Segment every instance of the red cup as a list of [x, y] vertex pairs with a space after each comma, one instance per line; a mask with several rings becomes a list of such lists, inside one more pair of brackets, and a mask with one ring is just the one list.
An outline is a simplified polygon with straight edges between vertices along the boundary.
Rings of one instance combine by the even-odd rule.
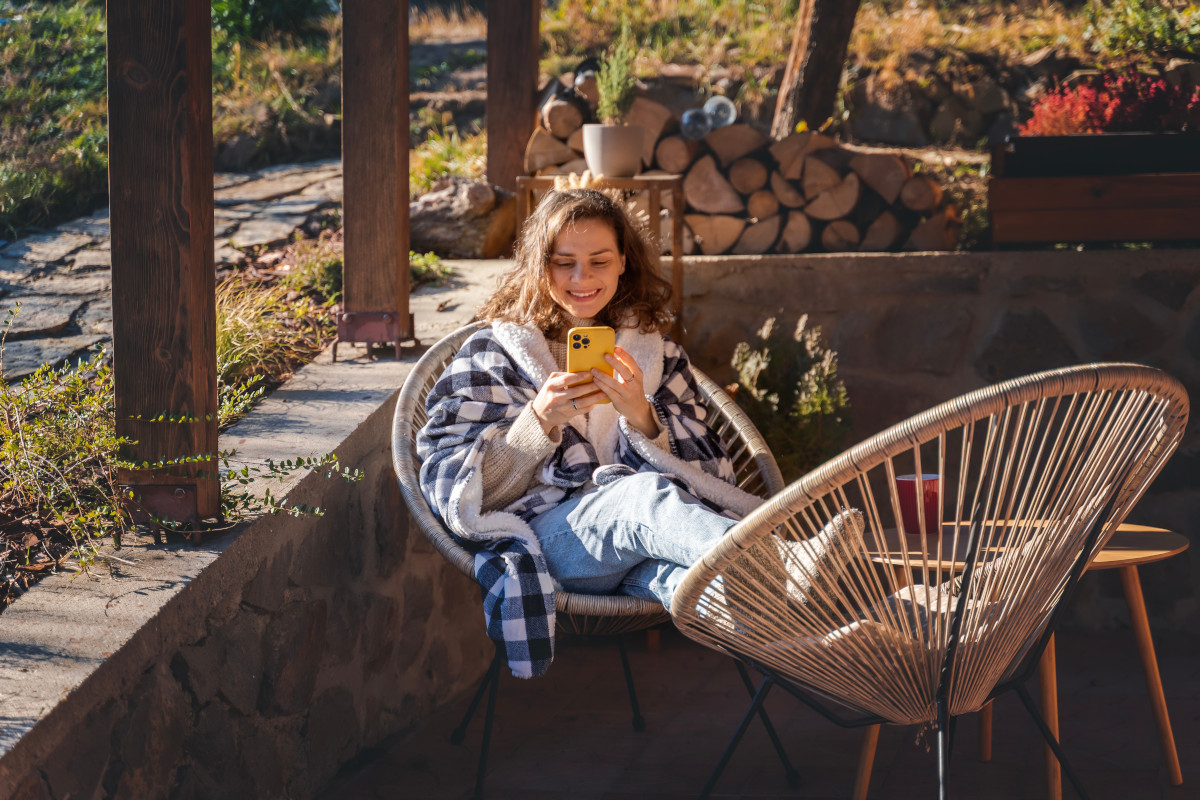
[[[906, 534], [920, 534], [916, 497], [917, 487], [916, 474], [896, 476], [896, 482], [901, 511], [903, 527]], [[922, 474], [921, 486], [923, 495], [923, 509], [926, 534], [935, 535], [939, 532], [939, 474]]]

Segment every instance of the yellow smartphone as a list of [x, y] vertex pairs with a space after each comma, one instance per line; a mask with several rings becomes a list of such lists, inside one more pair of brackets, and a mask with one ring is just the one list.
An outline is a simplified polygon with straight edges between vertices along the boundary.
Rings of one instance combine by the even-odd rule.
[[[605, 359], [605, 354], [613, 354], [615, 345], [615, 330], [607, 326], [572, 327], [567, 334], [567, 372], [588, 372], [592, 369], [597, 369], [612, 377], [614, 369]], [[606, 395], [597, 402], [604, 403], [611, 402]]]

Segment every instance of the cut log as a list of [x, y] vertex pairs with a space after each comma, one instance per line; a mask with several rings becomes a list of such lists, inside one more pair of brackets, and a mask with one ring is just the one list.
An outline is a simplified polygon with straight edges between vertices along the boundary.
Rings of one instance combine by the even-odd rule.
[[851, 159], [849, 166], [862, 180], [865, 184], [881, 196], [889, 205], [895, 203], [904, 183], [911, 175], [911, 170], [903, 159], [895, 155], [880, 153], [858, 154]]
[[721, 162], [722, 167], [727, 167], [740, 158], [765, 145], [769, 139], [763, 134], [745, 123], [738, 123], [715, 129], [707, 135], [704, 141]]
[[928, 218], [917, 225], [905, 243], [904, 250], [926, 251], [949, 250], [954, 249], [961, 221], [955, 208], [948, 205], [937, 210]]
[[567, 146], [577, 153], [582, 155], [584, 151], [583, 140], [583, 134], [582, 127], [570, 134], [566, 141]]
[[561, 165], [562, 174], [582, 174], [587, 168], [587, 163], [585, 159], [581, 157], [577, 157]]
[[793, 185], [778, 172], [773, 172], [770, 179], [770, 185], [772, 190], [781, 204], [790, 208], [799, 208], [805, 204], [805, 198]]
[[780, 249], [786, 253], [795, 253], [803, 251], [810, 245], [812, 237], [812, 225], [806, 214], [797, 210], [792, 210], [788, 214], [780, 239]]
[[822, 246], [829, 252], [851, 251], [858, 250], [860, 242], [860, 234], [857, 227], [848, 220], [839, 219], [833, 221], [826, 225], [821, 235]]
[[729, 170], [729, 181], [736, 190], [745, 195], [749, 195], [766, 185], [769, 175], [767, 168], [759, 160], [752, 158], [741, 158], [734, 162]]
[[711, 214], [739, 213], [744, 211], [744, 202], [718, 169], [714, 157], [709, 154], [695, 162], [684, 179], [684, 193], [687, 205], [696, 210]]
[[781, 174], [792, 181], [801, 178], [804, 160], [810, 155], [821, 150], [837, 148], [838, 142], [829, 136], [809, 131], [792, 134], [772, 147], [772, 154], [779, 164]]
[[747, 201], [747, 213], [752, 219], [763, 220], [778, 214], [780, 206], [779, 200], [771, 190], [761, 189], [750, 195]]
[[804, 212], [814, 219], [829, 220], [839, 219], [850, 213], [858, 202], [861, 195], [861, 181], [855, 173], [849, 173], [838, 186], [821, 193], [806, 205]]
[[685, 216], [685, 221], [692, 232], [702, 254], [707, 255], [717, 255], [726, 253], [738, 240], [746, 224], [745, 220], [732, 216], [695, 214]]
[[524, 169], [527, 174], [533, 174], [544, 168], [552, 166], [558, 166], [577, 157], [576, 152], [546, 131], [536, 128], [527, 145], [524, 158]]
[[666, 106], [639, 95], [633, 102], [625, 116], [624, 124], [634, 126], [641, 126], [644, 130], [644, 141], [642, 155], [643, 164], [648, 167], [654, 160], [655, 148], [667, 125], [672, 120], [672, 113]]
[[757, 222], [749, 226], [741, 235], [731, 252], [737, 255], [756, 255], [769, 251], [777, 239], [780, 231], [781, 220], [778, 215]]
[[701, 149], [700, 143], [680, 136], [668, 136], [663, 138], [658, 142], [655, 152], [655, 158], [659, 168], [673, 174], [683, 174], [693, 162]]
[[541, 120], [543, 128], [560, 140], [565, 140], [576, 130], [582, 126], [584, 118], [583, 112], [577, 104], [560, 97], [554, 97], [541, 107]]
[[840, 185], [843, 180], [842, 176], [838, 171], [823, 160], [810, 156], [804, 159], [804, 165], [802, 185], [804, 195], [811, 200], [826, 191]]
[[434, 189], [409, 204], [411, 246], [421, 252], [432, 251], [449, 258], [495, 258], [509, 251], [514, 237], [515, 213], [515, 198], [513, 194], [495, 185], [460, 177], [451, 177], [439, 182]]
[[599, 92], [597, 84], [597, 77], [595, 72], [590, 70], [576, 76], [574, 83], [575, 90], [587, 103], [591, 111], [595, 111], [598, 105], [599, 99]]
[[890, 250], [898, 241], [902, 232], [901, 226], [894, 214], [889, 211], [884, 211], [868, 226], [864, 235], [859, 250], [871, 252], [881, 252]]
[[940, 204], [943, 193], [941, 186], [926, 174], [917, 174], [906, 180], [902, 186], [900, 193], [901, 204], [908, 209], [919, 212], [931, 211]]

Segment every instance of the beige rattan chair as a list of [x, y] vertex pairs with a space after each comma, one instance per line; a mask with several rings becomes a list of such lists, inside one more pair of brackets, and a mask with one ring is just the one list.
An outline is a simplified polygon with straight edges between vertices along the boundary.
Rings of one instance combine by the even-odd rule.
[[[702, 794], [710, 792], [757, 707], [777, 684], [841, 725], [922, 724], [936, 728], [939, 789], [944, 798], [951, 719], [979, 709], [998, 693], [1015, 689], [1081, 796], [1084, 791], [1024, 688], [1067, 597], [1092, 554], [1098, 552], [1179, 444], [1189, 411], [1184, 387], [1163, 372], [1135, 365], [1096, 364], [1031, 375], [957, 398], [886, 430], [804, 476], [747, 517], [688, 572], [672, 603], [675, 624], [690, 638], [750, 664], [764, 676], [754, 700]], [[938, 519], [925, 522], [922, 504], [915, 530], [905, 530], [895, 479], [896, 473], [933, 474], [939, 488]]]
[[[426, 422], [425, 397], [468, 337], [483, 325], [475, 322], [447, 336], [424, 353], [403, 384], [394, 413], [392, 436], [393, 463], [403, 496], [414, 521], [443, 556], [474, 580], [473, 556], [452, 537], [428, 505], [419, 487], [420, 464], [415, 453], [415, 435]], [[644, 727], [621, 634], [643, 630], [667, 621], [670, 617], [659, 603], [625, 596], [601, 596], [556, 591], [556, 631], [584, 635], [616, 635], [633, 711], [635, 731]], [[766, 498], [783, 488], [783, 481], [773, 455], [754, 425], [722, 388], [697, 369], [693, 370], [709, 411], [707, 421], [721, 439], [732, 461], [738, 487]], [[485, 691], [490, 688], [475, 794], [481, 793], [502, 654], [498, 651], [452, 740], [460, 743]], [[762, 717], [770, 730], [769, 719]]]

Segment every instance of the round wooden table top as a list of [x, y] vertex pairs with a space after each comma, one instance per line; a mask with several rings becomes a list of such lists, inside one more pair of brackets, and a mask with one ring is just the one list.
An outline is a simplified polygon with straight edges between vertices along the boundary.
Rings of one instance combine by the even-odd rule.
[[[1167, 559], [1185, 551], [1189, 545], [1189, 540], [1182, 534], [1161, 528], [1123, 523], [1117, 529], [1106, 545], [1088, 567], [1088, 571], [1108, 569], [1151, 563]], [[887, 529], [885, 533], [887, 554], [881, 553], [873, 547], [868, 550], [871, 559], [879, 563], [902, 567], [904, 563], [895, 529]], [[952, 540], [949, 536], [943, 539], [943, 569], [962, 570], [966, 547], [965, 537], [959, 539], [957, 558], [952, 558], [950, 551]], [[919, 547], [920, 536], [906, 535], [909, 563], [914, 566], [921, 558]]]

